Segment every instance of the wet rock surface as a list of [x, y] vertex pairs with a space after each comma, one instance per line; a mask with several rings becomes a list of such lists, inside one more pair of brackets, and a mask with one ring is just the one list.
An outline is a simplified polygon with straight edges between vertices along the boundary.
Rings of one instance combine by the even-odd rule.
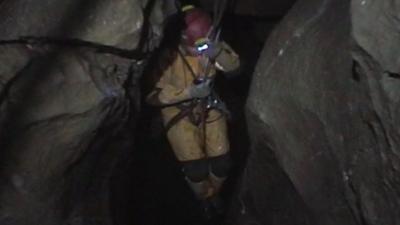
[[[117, 166], [125, 162], [126, 154], [133, 150], [133, 133], [121, 132], [127, 126], [134, 126], [133, 119], [138, 111], [139, 92], [138, 81], [142, 68], [132, 59], [128, 59], [114, 54], [102, 53], [91, 47], [69, 47], [34, 43], [29, 45], [21, 44], [0, 45], [0, 152], [1, 158], [0, 203], [0, 224], [4, 225], [61, 224], [79, 225], [98, 224], [113, 224], [110, 196], [111, 178], [115, 175]], [[63, 39], [72, 38], [129, 50], [138, 48], [144, 24], [148, 22], [151, 38], [145, 37], [150, 47], [157, 45], [161, 34], [161, 24], [163, 17], [161, 1], [154, 3], [149, 11], [146, 7], [153, 1], [128, 0], [124, 1], [2, 1], [0, 5], [1, 18], [0, 27], [3, 40], [12, 40], [24, 36], [55, 37]]]
[[[298, 2], [268, 39], [255, 72], [247, 105], [247, 112], [252, 148], [232, 209], [233, 224], [285, 224], [399, 224], [400, 195], [399, 168], [400, 163], [398, 117], [399, 102], [398, 63], [399, 50], [398, 45], [398, 1], [303, 0]], [[268, 214], [272, 210], [281, 215]]]

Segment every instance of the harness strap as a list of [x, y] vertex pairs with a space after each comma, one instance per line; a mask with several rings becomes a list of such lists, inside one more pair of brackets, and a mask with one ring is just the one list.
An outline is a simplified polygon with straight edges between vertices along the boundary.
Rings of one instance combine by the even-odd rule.
[[[169, 121], [165, 127], [166, 131], [167, 131], [173, 126], [181, 120], [187, 116], [194, 125], [198, 126], [201, 124], [206, 125], [204, 124], [212, 123], [220, 119], [225, 116], [229, 120], [231, 117], [231, 115], [225, 104], [224, 104], [215, 93], [214, 96], [211, 100], [209, 98], [201, 99], [197, 103], [193, 99], [190, 105], [185, 106], [181, 103], [175, 104], [169, 106], [175, 106], [179, 108], [180, 112]], [[215, 119], [211, 120], [212, 121], [207, 121], [208, 114], [211, 109], [215, 109], [221, 112], [221, 115]], [[193, 114], [194, 108], [200, 105], [201, 109], [201, 113], [200, 117], [196, 119]]]
[[166, 124], [165, 129], [167, 133], [171, 127], [172, 127], [185, 117], [190, 116], [191, 113], [192, 115], [193, 110], [196, 106], [198, 104], [193, 103], [188, 106], [179, 110], [181, 111], [176, 115]]

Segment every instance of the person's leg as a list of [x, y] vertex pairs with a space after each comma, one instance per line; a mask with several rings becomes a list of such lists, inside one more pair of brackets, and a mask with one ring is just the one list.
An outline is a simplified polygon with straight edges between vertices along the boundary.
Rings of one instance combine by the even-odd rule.
[[209, 179], [213, 187], [215, 195], [218, 194], [225, 180], [228, 175], [231, 165], [231, 160], [229, 154], [229, 142], [227, 134], [227, 126], [225, 117], [222, 116], [220, 112], [215, 110], [210, 110], [208, 121], [212, 122], [208, 123], [206, 127], [206, 147], [209, 164], [210, 168]]
[[207, 199], [211, 195], [212, 191], [211, 185], [208, 179], [209, 173], [209, 166], [204, 151], [201, 147], [200, 142], [200, 134], [199, 129], [186, 118], [185, 118], [178, 122], [168, 131], [167, 136], [175, 155], [180, 163], [182, 164], [182, 170], [185, 176], [185, 179], [195, 195], [197, 199], [202, 200]]
[[181, 162], [183, 166], [183, 171], [185, 175], [185, 178], [188, 184], [194, 193], [197, 199], [200, 200], [205, 200], [209, 198], [212, 194], [212, 188], [211, 184], [208, 179], [209, 173], [209, 168], [208, 163], [206, 159], [196, 159], [198, 160], [187, 161]]
[[209, 181], [211, 184], [213, 192], [211, 196], [208, 201], [219, 215], [223, 215], [225, 208], [222, 200], [219, 194], [223, 185], [225, 181], [228, 176], [231, 166], [231, 160], [229, 154], [229, 142], [227, 134], [227, 126], [225, 117], [217, 110], [210, 111], [208, 120], [209, 122], [206, 126], [206, 148], [207, 158], [209, 165]]
[[209, 162], [210, 168], [209, 178], [210, 182], [213, 187], [215, 194], [219, 193], [221, 189], [223, 184], [228, 176], [231, 168], [231, 159], [229, 153], [225, 153], [225, 154], [218, 156], [209, 158]]

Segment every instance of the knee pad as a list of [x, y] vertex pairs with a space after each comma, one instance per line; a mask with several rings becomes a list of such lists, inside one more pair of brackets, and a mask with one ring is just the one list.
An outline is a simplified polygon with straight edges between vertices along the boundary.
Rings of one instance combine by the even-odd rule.
[[232, 162], [231, 158], [229, 154], [219, 156], [210, 158], [210, 167], [212, 174], [218, 177], [227, 177], [232, 166]]
[[200, 160], [196, 160], [183, 162], [183, 171], [186, 176], [190, 181], [195, 182], [200, 182], [208, 178], [209, 170], [209, 168], [208, 163], [206, 159], [198, 159]]

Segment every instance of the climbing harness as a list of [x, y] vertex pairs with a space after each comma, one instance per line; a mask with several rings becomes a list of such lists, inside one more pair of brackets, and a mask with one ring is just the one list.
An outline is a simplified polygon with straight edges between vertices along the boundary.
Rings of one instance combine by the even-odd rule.
[[[202, 125], [202, 129], [205, 136], [206, 124], [214, 122], [220, 119], [224, 116], [227, 116], [227, 118], [230, 118], [230, 114], [225, 104], [213, 90], [209, 96], [203, 98], [199, 98], [191, 99], [187, 101], [181, 102], [174, 104], [164, 105], [163, 107], [177, 106], [181, 111], [169, 121], [165, 127], [166, 132], [167, 131], [183, 118], [188, 117], [193, 124], [197, 126]], [[211, 79], [211, 89], [214, 83], [213, 81], [214, 77], [201, 77], [197, 76], [188, 62], [185, 58], [183, 54], [179, 48], [178, 53], [182, 59], [186, 67], [188, 68], [190, 73], [194, 80], [193, 81], [195, 85], [197, 85], [203, 82], [206, 82], [206, 79]], [[211, 109], [215, 109], [221, 112], [221, 115], [217, 118], [210, 121], [207, 120], [208, 114]], [[194, 114], [194, 110], [198, 108], [200, 106], [200, 115], [197, 119]]]

